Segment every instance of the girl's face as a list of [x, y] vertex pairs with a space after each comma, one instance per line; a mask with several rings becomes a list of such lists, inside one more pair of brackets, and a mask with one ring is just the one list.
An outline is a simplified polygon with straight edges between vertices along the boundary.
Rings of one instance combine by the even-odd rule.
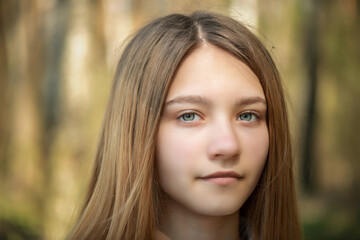
[[206, 44], [190, 54], [181, 65], [176, 75], [168, 94], [160, 126], [157, 144], [157, 170], [160, 185], [167, 198], [169, 206], [179, 206], [193, 213], [209, 216], [220, 216], [232, 214], [239, 210], [254, 189], [261, 175], [268, 154], [269, 140], [266, 119], [266, 100], [260, 83], [256, 76], [249, 67], [228, 53], [212, 45]]

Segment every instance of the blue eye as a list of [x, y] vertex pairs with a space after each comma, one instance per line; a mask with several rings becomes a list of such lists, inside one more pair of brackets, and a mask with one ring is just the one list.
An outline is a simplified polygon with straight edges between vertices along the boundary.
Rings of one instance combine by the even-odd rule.
[[256, 120], [256, 116], [252, 113], [244, 113], [240, 115], [239, 115], [238, 119], [242, 121], [254, 121]]
[[184, 121], [189, 121], [198, 120], [199, 118], [199, 116], [197, 114], [193, 113], [186, 113], [182, 115], [181, 114], [180, 119]]

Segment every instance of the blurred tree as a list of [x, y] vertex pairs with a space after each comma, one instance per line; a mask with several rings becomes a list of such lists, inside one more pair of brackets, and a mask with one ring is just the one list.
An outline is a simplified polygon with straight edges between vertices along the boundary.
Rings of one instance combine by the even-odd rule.
[[6, 32], [1, 32], [0, 40], [1, 78], [1, 104], [0, 117], [1, 141], [0, 145], [1, 185], [0, 203], [1, 213], [0, 219], [4, 224], [4, 229], [1, 229], [1, 236], [7, 238], [20, 236], [31, 239], [37, 236], [38, 231], [34, 228], [39, 222], [36, 215], [31, 216], [28, 212], [41, 213], [42, 206], [37, 205], [38, 193], [35, 188], [36, 184], [31, 177], [33, 168], [28, 166], [35, 164], [35, 153], [38, 145], [36, 127], [31, 125], [36, 121], [38, 113], [37, 101], [39, 82], [39, 74], [41, 70], [41, 62], [39, 58], [39, 46], [41, 46], [34, 31], [38, 28], [37, 15], [37, 5], [27, 1], [16, 1], [1, 1], [0, 5], [1, 27]]
[[323, 14], [321, 18], [321, 24], [322, 28], [319, 30], [321, 35], [321, 58], [320, 73], [322, 77], [321, 94], [322, 100], [327, 103], [327, 107], [321, 112], [323, 125], [320, 127], [327, 144], [320, 149], [320, 156], [325, 156], [329, 159], [324, 159], [322, 166], [324, 168], [329, 165], [333, 167], [332, 171], [327, 170], [322, 185], [324, 192], [336, 200], [342, 199], [352, 204], [346, 204], [353, 207], [358, 205], [359, 197], [360, 164], [359, 160], [360, 150], [360, 128], [358, 122], [360, 115], [360, 108], [356, 100], [360, 93], [359, 71], [360, 55], [360, 49], [359, 45], [360, 37], [359, 20], [360, 16], [360, 1], [356, 0], [347, 0], [342, 2], [336, 1], [330, 1], [322, 5]]
[[4, 22], [5, 16], [4, 12], [8, 11], [8, 3], [2, 0], [0, 3], [0, 167], [0, 195], [4, 194], [3, 190], [4, 190], [5, 180], [7, 176], [8, 170], [8, 154], [10, 138], [10, 113], [10, 97], [8, 73], [7, 46], [6, 48], [6, 36], [5, 34], [8, 29]]
[[62, 66], [61, 62], [63, 57], [63, 51], [69, 23], [68, 13], [69, 11], [69, 4], [68, 0], [56, 0], [53, 7], [48, 16], [45, 27], [45, 33], [47, 37], [45, 41], [45, 51], [41, 91], [41, 102], [42, 130], [41, 138], [42, 156], [41, 169], [44, 176], [44, 194], [41, 198], [42, 205], [46, 207], [46, 201], [52, 194], [53, 167], [51, 152], [55, 137], [56, 129], [59, 123], [59, 118], [61, 115], [60, 85], [62, 77]]
[[[109, 73], [107, 66], [106, 55], [107, 51], [105, 37], [104, 12], [104, 2], [100, 0], [80, 0], [71, 3], [65, 15], [68, 28], [65, 34], [64, 44], [62, 48], [62, 57], [60, 63], [60, 76], [59, 97], [61, 114], [57, 117], [59, 122], [55, 129], [55, 134], [50, 156], [53, 160], [52, 173], [54, 183], [52, 187], [53, 191], [48, 206], [46, 228], [46, 238], [54, 238], [67, 231], [67, 225], [74, 209], [80, 204], [75, 197], [86, 192], [87, 182], [93, 161], [96, 144], [110, 84]], [[55, 225], [58, 231], [52, 231]]]
[[[22, 231], [41, 233], [47, 218], [47, 205], [49, 198], [52, 194], [52, 159], [50, 154], [59, 111], [59, 102], [60, 62], [66, 31], [66, 12], [67, 3], [63, 0], [55, 1], [53, 6], [55, 10], [45, 14], [43, 3], [39, 1], [15, 1], [1, 1], [1, 25], [7, 29], [7, 34], [1, 35], [1, 39], [6, 39], [1, 45], [0, 50], [5, 49], [5, 53], [1, 57], [3, 63], [8, 63], [1, 82], [3, 86], [0, 91], [4, 91], [2, 104], [13, 103], [11, 107], [5, 106], [1, 110], [1, 134], [2, 138], [10, 135], [6, 132], [11, 132], [11, 142], [1, 142], [1, 155], [2, 183], [8, 194], [1, 194], [5, 214], [10, 222], [8, 226], [17, 225], [20, 232], [13, 233], [9, 230], [9, 234], [22, 236]], [[19, 173], [19, 166], [23, 167]], [[27, 202], [22, 206], [21, 202]], [[3, 111], [7, 111], [4, 116]]]
[[314, 1], [309, 0], [305, 1], [300, 1], [304, 10], [303, 22], [304, 24], [304, 56], [303, 56], [305, 68], [305, 74], [307, 81], [307, 89], [306, 93], [307, 95], [305, 104], [306, 104], [304, 120], [303, 126], [304, 132], [302, 144], [301, 160], [301, 172], [302, 186], [305, 192], [312, 192], [314, 189], [316, 176], [315, 161], [315, 153], [316, 145], [315, 134], [316, 130], [317, 102], [318, 72], [318, 30], [319, 25], [318, 22], [318, 15], [321, 8], [320, 1]]

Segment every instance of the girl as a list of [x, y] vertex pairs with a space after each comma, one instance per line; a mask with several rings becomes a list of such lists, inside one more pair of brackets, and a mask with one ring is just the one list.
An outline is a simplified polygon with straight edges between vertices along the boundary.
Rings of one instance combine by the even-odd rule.
[[89, 190], [81, 215], [70, 235], [70, 239], [276, 239], [300, 239], [300, 235], [293, 179], [293, 161], [285, 102], [279, 74], [270, 55], [258, 39], [243, 25], [228, 17], [206, 12], [197, 12], [189, 16], [174, 14], [156, 20], [138, 31], [125, 49], [119, 62], [106, 113]]

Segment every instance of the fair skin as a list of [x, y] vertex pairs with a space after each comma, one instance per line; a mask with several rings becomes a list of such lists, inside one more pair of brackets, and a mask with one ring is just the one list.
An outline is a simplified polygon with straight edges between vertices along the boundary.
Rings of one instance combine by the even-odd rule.
[[239, 239], [239, 211], [241, 207], [253, 191], [260, 177], [266, 161], [269, 147], [269, 140], [266, 119], [266, 102], [262, 87], [256, 76], [247, 65], [228, 53], [210, 44], [203, 44], [185, 59], [176, 74], [166, 99], [164, 110], [161, 121], [157, 143], [156, 163], [160, 186], [164, 196], [163, 213], [157, 233], [157, 239], [230, 239]]

